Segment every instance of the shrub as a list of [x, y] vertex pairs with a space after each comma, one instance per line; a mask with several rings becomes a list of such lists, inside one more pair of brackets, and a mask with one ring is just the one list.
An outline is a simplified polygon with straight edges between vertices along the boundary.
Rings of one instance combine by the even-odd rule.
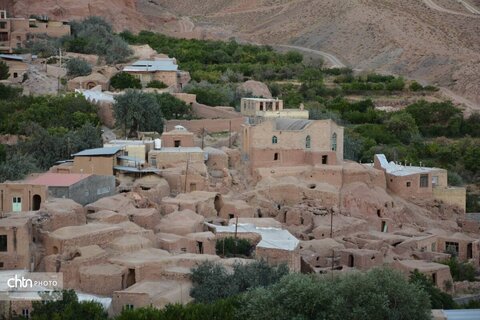
[[169, 87], [166, 84], [161, 81], [157, 80], [153, 80], [149, 82], [146, 87], [148, 88], [152, 88], [163, 89]]
[[238, 238], [236, 239], [232, 237], [227, 237], [222, 239], [218, 239], [216, 243], [216, 254], [225, 257], [242, 256], [247, 257], [251, 255], [253, 249], [253, 245], [246, 239], [242, 239]]
[[120, 72], [110, 78], [110, 84], [113, 88], [121, 90], [129, 88], [134, 89], [140, 89], [142, 88], [141, 81], [132, 75], [125, 72]]
[[197, 94], [197, 102], [211, 106], [233, 106], [234, 102], [235, 94], [231, 87], [227, 85], [216, 84], [212, 84], [205, 81], [201, 81], [200, 83], [192, 82], [185, 87], [184, 91], [188, 93]]
[[67, 75], [71, 77], [85, 76], [88, 75], [92, 72], [92, 68], [88, 62], [82, 59], [76, 58], [72, 58], [67, 61], [66, 65], [67, 71]]
[[0, 61], [0, 80], [4, 80], [9, 78], [10, 74], [9, 73], [9, 68], [7, 64], [3, 61]]
[[472, 264], [464, 262], [460, 262], [455, 256], [448, 259], [440, 262], [443, 264], [448, 265], [454, 281], [475, 281], [475, 268]]
[[220, 299], [234, 296], [253, 288], [260, 287], [267, 287], [277, 282], [288, 273], [288, 269], [285, 264], [274, 267], [270, 266], [263, 260], [243, 264], [239, 263], [234, 265], [233, 269], [233, 273], [227, 271], [223, 265], [209, 261], [204, 262], [192, 269], [192, 273], [191, 278], [193, 286], [190, 293], [196, 302], [207, 303], [211, 303]]
[[424, 89], [423, 86], [416, 81], [413, 81], [410, 85], [409, 87], [410, 91], [416, 92]]

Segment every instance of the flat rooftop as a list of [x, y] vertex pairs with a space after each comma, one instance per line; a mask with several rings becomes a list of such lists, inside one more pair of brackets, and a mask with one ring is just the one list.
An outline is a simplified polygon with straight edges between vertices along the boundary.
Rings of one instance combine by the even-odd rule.
[[96, 223], [90, 223], [85, 225], [75, 226], [69, 226], [61, 228], [50, 233], [51, 237], [58, 239], [72, 239], [93, 234], [104, 233], [113, 231], [122, 230], [122, 228], [116, 225]]
[[87, 149], [77, 153], [73, 154], [73, 156], [109, 156], [113, 155], [117, 153], [124, 148], [122, 147], [124, 146], [116, 146], [114, 147], [105, 147], [101, 148]]
[[[252, 224], [242, 224], [238, 223], [237, 233], [256, 233], [261, 236], [261, 240], [256, 246], [262, 248], [277, 249], [291, 251], [296, 249], [300, 242], [299, 240], [292, 235], [289, 231], [277, 228], [273, 228], [257, 227]], [[235, 225], [223, 226], [219, 226], [207, 223], [205, 224], [215, 229], [217, 233], [235, 233], [236, 227]]]
[[150, 151], [150, 152], [159, 153], [203, 153], [204, 151], [199, 147], [163, 147], [160, 149], [155, 149]]
[[62, 173], [54, 173], [48, 172], [25, 182], [36, 185], [44, 185], [50, 187], [68, 187], [73, 185], [91, 176], [91, 174]]
[[421, 272], [435, 271], [438, 270], [444, 269], [448, 269], [450, 268], [446, 265], [440, 264], [438, 263], [421, 260], [398, 260], [399, 263], [404, 266], [412, 270], [417, 269]]
[[408, 166], [404, 166], [396, 163], [392, 161], [388, 162], [384, 154], [380, 154], [375, 155], [380, 162], [381, 167], [386, 170], [386, 173], [391, 174], [397, 176], [405, 176], [417, 174], [424, 174], [435, 171], [442, 170], [444, 169], [430, 167]]

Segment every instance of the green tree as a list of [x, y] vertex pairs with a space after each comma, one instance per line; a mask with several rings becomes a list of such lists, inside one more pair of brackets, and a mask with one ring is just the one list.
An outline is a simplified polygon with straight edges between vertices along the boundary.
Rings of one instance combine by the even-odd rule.
[[358, 319], [381, 320], [387, 319], [406, 320], [426, 320], [431, 318], [430, 304], [429, 297], [418, 285], [408, 283], [402, 275], [390, 269], [373, 269], [366, 273], [352, 273], [333, 279], [329, 277], [294, 274], [283, 277], [279, 282], [269, 287], [250, 290], [240, 298], [239, 305], [242, 305], [236, 312], [238, 319], [264, 320], [315, 319], [334, 319], [351, 320]]
[[67, 61], [66, 65], [67, 71], [67, 75], [71, 77], [85, 76], [90, 74], [92, 71], [92, 69], [89, 63], [83, 59], [77, 58], [72, 58]]
[[30, 319], [35, 320], [82, 320], [86, 319], [95, 320], [99, 320], [108, 319], [107, 314], [103, 309], [103, 307], [100, 303], [92, 301], [85, 301], [79, 302], [75, 291], [71, 290], [63, 290], [62, 300], [34, 302], [32, 304], [33, 310]]
[[233, 237], [225, 237], [216, 241], [216, 251], [217, 255], [228, 257], [239, 256], [243, 256], [247, 257], [250, 256], [253, 249], [253, 245], [246, 239], [236, 239]]
[[390, 132], [397, 136], [400, 141], [405, 144], [410, 144], [410, 143], [414, 136], [418, 135], [419, 131], [414, 119], [409, 113], [403, 112], [398, 112], [393, 114], [385, 123], [385, 125]]
[[23, 179], [28, 173], [34, 172], [38, 170], [35, 159], [30, 155], [24, 155], [20, 153], [16, 152], [12, 150], [13, 153], [8, 153], [5, 157], [5, 161], [0, 162], [0, 183], [8, 180], [11, 181]]
[[154, 95], [143, 93], [137, 90], [127, 90], [124, 95], [115, 96], [114, 110], [115, 118], [118, 124], [119, 125], [123, 125], [126, 135], [126, 130], [129, 129], [128, 137], [137, 137], [139, 131], [155, 131], [159, 133], [163, 133], [163, 117], [160, 105], [158, 103]]
[[456, 305], [452, 297], [448, 293], [442, 292], [439, 288], [435, 287], [433, 281], [423, 274], [418, 271], [417, 269], [410, 273], [409, 282], [418, 286], [424, 290], [430, 297], [431, 307], [434, 309], [454, 309]]
[[448, 259], [440, 262], [443, 264], [448, 265], [454, 281], [475, 281], [475, 267], [470, 263], [458, 261], [458, 260], [454, 255]]
[[140, 80], [135, 77], [132, 75], [125, 72], [119, 72], [110, 79], [110, 85], [114, 88], [119, 90], [128, 89], [126, 88], [137, 89], [141, 89], [142, 87]]
[[9, 68], [7, 64], [3, 61], [0, 61], [0, 80], [4, 80], [9, 78], [10, 74], [9, 73]]
[[149, 82], [146, 87], [148, 88], [152, 88], [163, 89], [169, 87], [166, 84], [161, 81], [157, 80], [153, 80]]
[[246, 264], [235, 264], [233, 274], [227, 271], [223, 265], [207, 261], [192, 269], [192, 273], [191, 278], [193, 286], [190, 293], [197, 303], [211, 303], [220, 299], [235, 296], [252, 288], [263, 286], [268, 286], [279, 281], [284, 276], [288, 273], [288, 267], [281, 265], [274, 267], [270, 266], [264, 261], [256, 261]]
[[168, 93], [161, 94], [156, 94], [155, 97], [162, 111], [164, 118], [168, 120], [173, 119], [190, 119], [192, 116], [192, 107], [181, 100]]

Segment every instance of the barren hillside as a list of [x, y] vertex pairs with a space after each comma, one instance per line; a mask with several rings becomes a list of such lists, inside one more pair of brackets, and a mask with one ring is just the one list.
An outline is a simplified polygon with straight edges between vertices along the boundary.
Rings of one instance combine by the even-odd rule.
[[180, 36], [202, 37], [207, 36], [225, 38], [233, 36], [255, 42], [273, 44], [290, 44], [330, 52], [351, 66], [360, 69], [373, 69], [397, 73], [444, 86], [480, 105], [480, 13], [480, 4], [478, 0], [401, 0], [209, 0], [199, 1], [177, 0], [49, 0], [23, 0], [15, 1], [15, 14], [43, 13], [48, 7], [48, 14], [65, 19], [89, 15], [101, 15], [113, 22], [118, 30], [129, 28], [136, 31], [143, 28], [157, 30]]

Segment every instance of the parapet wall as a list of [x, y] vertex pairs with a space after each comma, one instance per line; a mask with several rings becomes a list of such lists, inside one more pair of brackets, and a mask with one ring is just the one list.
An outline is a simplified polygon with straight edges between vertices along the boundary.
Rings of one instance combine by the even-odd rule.
[[173, 129], [175, 125], [180, 125], [185, 127], [188, 131], [193, 132], [197, 134], [201, 134], [204, 128], [208, 132], [227, 132], [231, 129], [232, 132], [242, 133], [242, 125], [244, 122], [244, 117], [237, 117], [239, 118], [223, 119], [210, 119], [188, 120], [169, 120], [165, 122], [165, 131]]
[[435, 199], [441, 200], [448, 204], [457, 206], [461, 208], [463, 213], [467, 212], [466, 211], [466, 189], [458, 187], [457, 188], [435, 187], [433, 189], [433, 195]]

